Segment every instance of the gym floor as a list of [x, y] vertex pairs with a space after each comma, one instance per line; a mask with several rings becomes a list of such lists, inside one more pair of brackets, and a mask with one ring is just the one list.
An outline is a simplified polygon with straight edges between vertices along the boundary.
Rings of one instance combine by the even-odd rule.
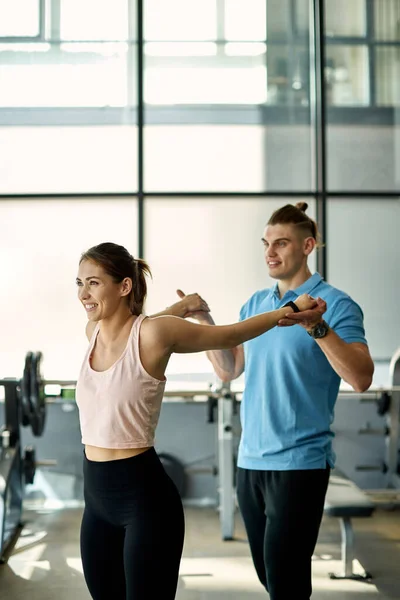
[[[7, 564], [0, 567], [0, 586], [2, 597], [8, 600], [72, 600], [90, 600], [83, 579], [79, 554], [79, 528], [82, 508], [57, 510], [30, 510], [25, 512], [26, 526]], [[313, 563], [313, 600], [400, 599], [400, 510], [389, 510], [378, 509], [372, 518], [355, 520], [354, 524], [357, 556], [364, 568], [373, 574], [374, 578], [370, 584], [344, 580], [331, 580], [327, 573], [340, 570], [340, 535], [338, 520], [325, 518], [322, 525]], [[252, 565], [247, 542], [240, 516], [236, 518], [235, 541], [224, 542], [220, 540], [218, 513], [211, 508], [186, 508], [186, 539], [177, 596], [177, 600], [255, 600], [268, 598], [255, 575]], [[291, 564], [287, 565], [289, 578]]]

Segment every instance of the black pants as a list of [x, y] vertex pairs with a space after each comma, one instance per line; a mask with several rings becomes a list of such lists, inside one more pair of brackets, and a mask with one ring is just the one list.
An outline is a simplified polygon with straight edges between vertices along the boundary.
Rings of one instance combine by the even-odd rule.
[[331, 468], [326, 469], [289, 471], [265, 471], [238, 469], [237, 493], [239, 505], [244, 521], [253, 560], [259, 579], [270, 595], [270, 600], [287, 600], [291, 598], [298, 600], [309, 600], [312, 592], [311, 577], [311, 559], [316, 543], [323, 512], [324, 501]]
[[175, 486], [166, 473], [154, 449], [151, 449], [135, 457], [107, 462], [95, 462], [84, 459], [84, 481], [85, 507], [81, 530], [81, 551], [85, 580], [93, 600], [171, 600], [175, 598], [184, 537], [184, 518], [181, 500]]

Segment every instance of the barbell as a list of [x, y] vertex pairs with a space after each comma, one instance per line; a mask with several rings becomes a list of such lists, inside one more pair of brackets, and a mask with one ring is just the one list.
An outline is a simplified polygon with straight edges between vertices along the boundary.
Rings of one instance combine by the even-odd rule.
[[[22, 425], [26, 427], [30, 426], [35, 437], [41, 437], [44, 430], [46, 419], [46, 400], [44, 386], [44, 382], [41, 375], [41, 368], [42, 352], [27, 352], [25, 359], [25, 363], [22, 378], [17, 382], [21, 408], [21, 414], [20, 416]], [[5, 383], [9, 384], [11, 380], [0, 381], [0, 385]]]
[[[43, 434], [46, 421], [46, 403], [45, 384], [56, 384], [73, 385], [77, 382], [45, 381], [41, 373], [41, 363], [43, 356], [41, 352], [33, 352], [29, 351], [26, 355], [24, 368], [22, 377], [19, 383], [19, 391], [21, 403], [21, 421], [23, 426], [30, 426], [35, 437], [39, 437]], [[165, 392], [165, 396], [174, 396], [178, 395], [183, 397], [192, 396], [199, 394], [208, 396], [209, 405], [209, 422], [212, 422], [213, 405], [218, 397], [218, 393], [200, 391], [198, 392]], [[377, 411], [381, 417], [389, 411], [391, 397], [385, 390], [376, 395]]]

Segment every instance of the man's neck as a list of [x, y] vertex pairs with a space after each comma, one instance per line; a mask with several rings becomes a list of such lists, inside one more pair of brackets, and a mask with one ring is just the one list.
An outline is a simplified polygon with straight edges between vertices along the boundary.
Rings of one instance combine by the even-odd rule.
[[278, 286], [279, 294], [281, 298], [285, 295], [287, 291], [296, 289], [308, 280], [312, 276], [311, 271], [307, 268], [298, 272], [293, 276], [291, 278], [282, 280], [278, 280]]

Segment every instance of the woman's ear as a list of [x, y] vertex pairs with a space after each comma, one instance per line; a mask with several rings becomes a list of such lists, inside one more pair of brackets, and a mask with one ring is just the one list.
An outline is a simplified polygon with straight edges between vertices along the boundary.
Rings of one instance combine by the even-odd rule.
[[129, 278], [125, 278], [121, 283], [121, 296], [126, 296], [130, 294], [132, 290], [132, 280]]

